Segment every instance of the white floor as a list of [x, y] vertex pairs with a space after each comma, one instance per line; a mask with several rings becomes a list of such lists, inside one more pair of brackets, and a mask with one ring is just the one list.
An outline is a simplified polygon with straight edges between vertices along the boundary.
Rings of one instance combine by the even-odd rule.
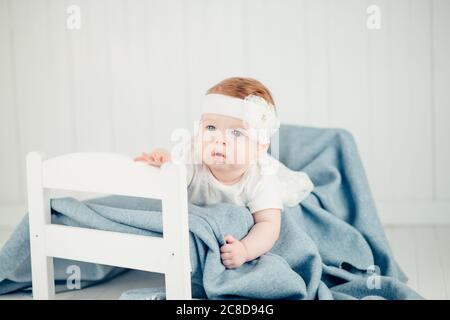
[[[410, 279], [408, 285], [428, 299], [450, 299], [450, 226], [387, 226], [386, 232], [397, 260]], [[56, 299], [117, 299], [123, 291], [134, 288], [164, 286], [164, 276], [160, 274], [137, 271], [130, 271], [112, 280], [86, 289], [56, 294]], [[1, 295], [0, 299], [30, 299], [29, 294], [17, 293], [18, 294]], [[6, 240], [12, 230], [0, 227], [0, 247]]]

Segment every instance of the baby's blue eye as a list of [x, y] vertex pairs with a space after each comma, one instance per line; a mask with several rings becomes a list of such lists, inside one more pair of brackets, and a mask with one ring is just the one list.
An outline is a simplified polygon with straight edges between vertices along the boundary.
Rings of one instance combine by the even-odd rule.
[[208, 125], [206, 126], [207, 130], [211, 131], [215, 130], [215, 126], [212, 125]]
[[236, 136], [237, 137], [238, 137], [242, 136], [242, 132], [241, 132], [238, 130], [232, 130], [232, 134]]

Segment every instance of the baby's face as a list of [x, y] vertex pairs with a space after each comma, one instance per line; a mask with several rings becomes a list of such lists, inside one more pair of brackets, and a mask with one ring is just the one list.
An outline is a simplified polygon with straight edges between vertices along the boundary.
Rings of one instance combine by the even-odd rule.
[[200, 123], [199, 137], [201, 145], [202, 157], [202, 161], [209, 166], [219, 170], [230, 170], [242, 168], [254, 163], [263, 152], [267, 151], [268, 145], [259, 143], [249, 136], [248, 128], [243, 121], [237, 118], [215, 114], [203, 114]]

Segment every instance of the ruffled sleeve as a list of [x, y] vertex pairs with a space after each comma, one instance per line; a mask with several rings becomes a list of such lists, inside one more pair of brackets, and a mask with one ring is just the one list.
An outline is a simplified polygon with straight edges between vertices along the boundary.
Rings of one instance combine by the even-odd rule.
[[252, 214], [258, 211], [266, 209], [278, 209], [283, 210], [283, 205], [281, 195], [281, 188], [278, 177], [275, 175], [262, 175], [256, 185], [253, 189], [247, 206]]
[[287, 206], [295, 206], [308, 197], [313, 190], [314, 186], [308, 175], [305, 172], [292, 170], [286, 167], [282, 164], [280, 167], [280, 171], [279, 174], [281, 186], [283, 191], [282, 194], [283, 204]]
[[265, 161], [267, 168], [271, 168], [270, 170], [275, 170], [277, 176], [278, 176], [281, 189], [281, 195], [284, 206], [296, 206], [307, 197], [313, 191], [314, 187], [313, 183], [309, 177], [305, 172], [301, 171], [295, 171], [288, 168], [281, 162], [276, 159], [271, 155], [267, 154]]

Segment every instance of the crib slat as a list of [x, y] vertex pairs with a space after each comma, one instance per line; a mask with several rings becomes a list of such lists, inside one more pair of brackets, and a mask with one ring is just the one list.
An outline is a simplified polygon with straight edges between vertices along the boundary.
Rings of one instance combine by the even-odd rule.
[[167, 271], [167, 262], [168, 252], [166, 244], [163, 238], [99, 230], [51, 224], [45, 225], [45, 252], [47, 256], [76, 260], [147, 271], [163, 273]]

